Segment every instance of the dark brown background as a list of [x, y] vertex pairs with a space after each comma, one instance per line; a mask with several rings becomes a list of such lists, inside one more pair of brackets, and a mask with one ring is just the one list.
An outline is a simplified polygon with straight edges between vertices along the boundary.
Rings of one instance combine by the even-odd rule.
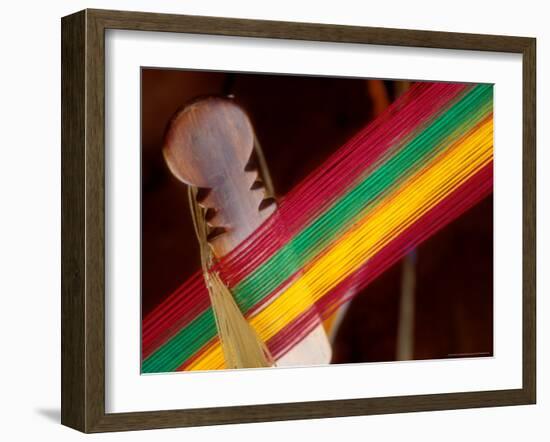
[[[170, 174], [161, 155], [162, 139], [167, 122], [176, 110], [190, 100], [203, 95], [233, 95], [249, 114], [266, 157], [277, 195], [284, 195], [357, 131], [380, 112], [406, 87], [406, 83], [374, 80], [148, 69], [142, 69], [142, 307], [144, 316], [199, 268], [198, 251], [187, 206], [185, 187]], [[416, 268], [414, 358], [419, 359], [478, 354], [493, 355], [492, 199], [488, 198], [417, 249]], [[334, 362], [386, 361], [395, 359], [402, 265], [398, 262], [353, 301], [339, 329], [334, 347]]]

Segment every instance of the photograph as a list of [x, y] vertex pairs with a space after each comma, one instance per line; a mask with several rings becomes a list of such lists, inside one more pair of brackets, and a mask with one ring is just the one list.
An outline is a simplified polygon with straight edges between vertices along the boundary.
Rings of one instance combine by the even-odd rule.
[[131, 296], [141, 296], [141, 375], [216, 370], [493, 357], [493, 84], [302, 75], [256, 72], [189, 70], [141, 66], [141, 292]]

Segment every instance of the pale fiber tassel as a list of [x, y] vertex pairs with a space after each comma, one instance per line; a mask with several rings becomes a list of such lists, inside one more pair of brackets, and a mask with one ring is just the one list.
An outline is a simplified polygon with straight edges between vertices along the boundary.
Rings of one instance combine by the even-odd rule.
[[196, 200], [197, 190], [190, 186], [188, 194], [191, 211], [196, 234], [200, 245], [201, 263], [204, 277], [209, 294], [221, 345], [225, 360], [226, 368], [249, 368], [268, 367], [273, 365], [273, 360], [266, 346], [243, 315], [238, 306], [230, 290], [223, 282], [217, 272], [210, 271], [213, 260], [212, 252], [207, 240], [207, 227], [204, 215], [204, 209], [199, 206]]

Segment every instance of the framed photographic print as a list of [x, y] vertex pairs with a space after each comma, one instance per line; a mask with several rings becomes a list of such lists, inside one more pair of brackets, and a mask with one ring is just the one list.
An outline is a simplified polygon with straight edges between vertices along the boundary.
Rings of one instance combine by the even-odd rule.
[[530, 38], [95, 10], [85, 10], [62, 19], [62, 423], [85, 432], [94, 432], [527, 404], [535, 403], [535, 40]]

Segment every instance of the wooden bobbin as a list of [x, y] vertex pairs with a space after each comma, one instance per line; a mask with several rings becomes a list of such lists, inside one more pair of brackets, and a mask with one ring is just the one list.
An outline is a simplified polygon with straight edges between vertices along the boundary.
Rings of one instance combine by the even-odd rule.
[[228, 99], [213, 97], [192, 103], [176, 114], [171, 123], [165, 139], [164, 155], [171, 171], [179, 179], [185, 183], [199, 188], [198, 198], [200, 205], [208, 209], [207, 220], [211, 232], [209, 241], [216, 257], [222, 257], [232, 250], [274, 212], [276, 208], [273, 200], [265, 200], [265, 190], [259, 179], [257, 170], [247, 171], [245, 169], [254, 148], [254, 133], [248, 118], [241, 108]]
[[[218, 97], [209, 97], [191, 103], [174, 116], [167, 131], [163, 153], [170, 170], [179, 180], [189, 185], [199, 188], [197, 199], [200, 205], [207, 208], [206, 218], [210, 231], [208, 239], [215, 256], [219, 258], [224, 256], [236, 247], [265, 221], [276, 209], [275, 199], [265, 197], [265, 189], [256, 170], [245, 170], [254, 149], [254, 133], [250, 120], [244, 111], [230, 99]], [[290, 365], [309, 365], [330, 363], [331, 347], [321, 322], [305, 339], [277, 361], [277, 366]]]

